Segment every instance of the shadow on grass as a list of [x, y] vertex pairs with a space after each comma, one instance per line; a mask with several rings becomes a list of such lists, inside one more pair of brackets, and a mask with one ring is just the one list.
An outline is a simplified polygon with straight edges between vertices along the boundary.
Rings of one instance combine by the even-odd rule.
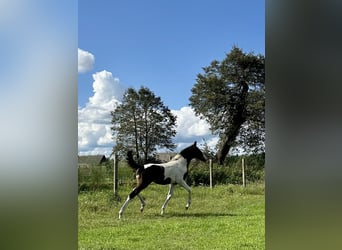
[[183, 213], [172, 212], [165, 214], [160, 217], [171, 218], [179, 217], [186, 218], [198, 218], [217, 217], [224, 217], [239, 216], [239, 214], [237, 214], [226, 212], [202, 212], [204, 213], [198, 212], [193, 213], [189, 212], [190, 213], [185, 212]]

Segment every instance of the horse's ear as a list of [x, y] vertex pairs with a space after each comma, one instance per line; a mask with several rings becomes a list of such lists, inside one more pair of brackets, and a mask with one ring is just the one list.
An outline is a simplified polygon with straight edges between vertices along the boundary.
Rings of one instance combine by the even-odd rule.
[[196, 146], [197, 142], [196, 140], [193, 145]]

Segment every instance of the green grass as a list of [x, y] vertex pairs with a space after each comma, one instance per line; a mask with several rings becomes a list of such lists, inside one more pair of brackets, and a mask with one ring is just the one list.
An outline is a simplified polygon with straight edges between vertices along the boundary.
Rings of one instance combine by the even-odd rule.
[[140, 212], [140, 201], [136, 197], [128, 206], [121, 220], [118, 220], [118, 211], [131, 189], [123, 186], [119, 191], [119, 199], [114, 199], [111, 190], [80, 193], [78, 198], [79, 208], [79, 249], [216, 249], [265, 249], [264, 206], [264, 184], [251, 184], [244, 189], [240, 186], [230, 185], [215, 186], [212, 190], [207, 187], [192, 187], [192, 204], [189, 210], [185, 210], [187, 195], [185, 190], [177, 186], [164, 215], [160, 216], [160, 211], [169, 187], [152, 184], [142, 192], [147, 204], [143, 213]]

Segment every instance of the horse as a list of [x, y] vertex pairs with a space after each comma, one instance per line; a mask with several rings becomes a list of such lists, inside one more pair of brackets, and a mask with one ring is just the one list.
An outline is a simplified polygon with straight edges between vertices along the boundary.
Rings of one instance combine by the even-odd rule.
[[169, 184], [169, 190], [166, 199], [161, 208], [161, 215], [163, 215], [166, 207], [173, 194], [174, 188], [178, 184], [184, 188], [188, 193], [188, 201], [185, 208], [189, 209], [191, 202], [191, 189], [185, 181], [191, 160], [195, 158], [202, 161], [206, 161], [206, 159], [202, 152], [196, 145], [196, 140], [194, 144], [184, 149], [178, 154], [172, 158], [169, 162], [160, 164], [152, 163], [141, 165], [135, 162], [133, 158], [132, 151], [128, 151], [126, 158], [129, 166], [136, 171], [137, 185], [129, 195], [119, 211], [119, 218], [120, 220], [130, 201], [136, 196], [140, 199], [141, 203], [140, 211], [143, 212], [145, 206], [145, 202], [143, 198], [140, 194], [140, 192], [153, 182], [157, 184], [164, 185]]

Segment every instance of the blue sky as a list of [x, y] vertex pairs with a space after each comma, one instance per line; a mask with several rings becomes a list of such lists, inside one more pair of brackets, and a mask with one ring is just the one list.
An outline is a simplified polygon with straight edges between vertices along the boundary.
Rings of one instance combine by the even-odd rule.
[[[188, 106], [192, 88], [195, 83], [196, 75], [202, 72], [202, 67], [208, 66], [213, 59], [219, 60], [224, 58], [235, 44], [246, 52], [252, 52], [265, 54], [265, 8], [264, 1], [196, 0], [179, 1], [154, 0], [134, 1], [116, 0], [112, 1], [98, 0], [96, 1], [79, 1], [78, 22], [78, 48], [92, 54], [94, 60], [91, 68], [79, 74], [78, 93], [78, 102], [79, 108], [85, 108], [96, 91], [94, 87], [94, 74], [105, 71], [111, 73], [121, 91], [129, 86], [138, 89], [141, 85], [149, 87], [156, 95], [160, 96], [163, 101], [170, 109], [179, 111]], [[99, 85], [97, 89], [103, 89]]]

